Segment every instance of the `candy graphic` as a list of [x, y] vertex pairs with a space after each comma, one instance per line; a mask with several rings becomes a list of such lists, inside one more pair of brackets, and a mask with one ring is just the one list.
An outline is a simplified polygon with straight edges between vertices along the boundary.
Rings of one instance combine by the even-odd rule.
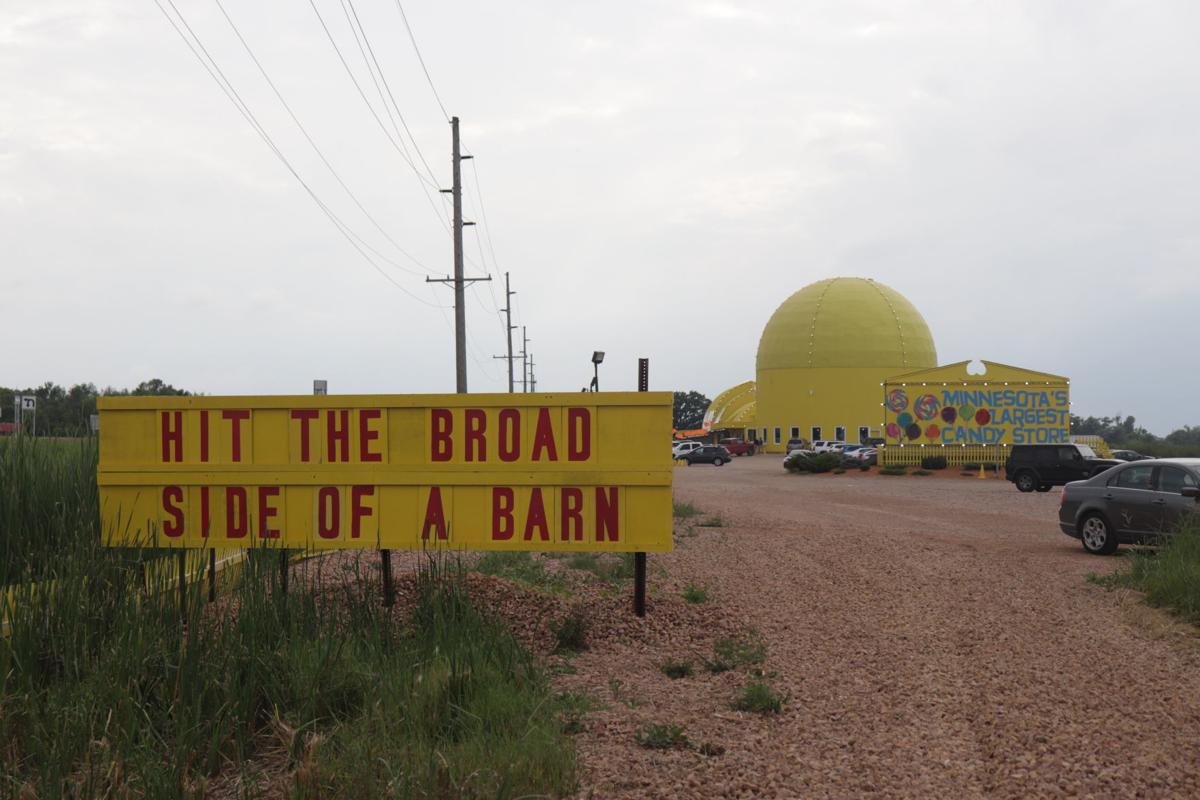
[[940, 404], [937, 398], [931, 394], [924, 394], [916, 402], [914, 406], [914, 412], [918, 420], [929, 420], [935, 418], [938, 412]]
[[964, 424], [972, 421], [975, 416], [976, 410], [973, 406], [965, 405], [959, 409], [959, 416]]
[[950, 406], [942, 408], [940, 415], [943, 422], [949, 425], [953, 425], [957, 418], [957, 408]]
[[920, 437], [922, 432], [920, 425], [916, 423], [912, 423], [906, 427], [906, 435], [910, 440], [914, 440]]
[[905, 410], [908, 405], [908, 399], [905, 392], [900, 389], [896, 389], [889, 393], [887, 400], [887, 407], [894, 412], [899, 412]]
[[931, 424], [926, 428], [925, 433], [926, 437], [932, 440], [937, 439], [940, 434], [940, 427], [936, 424]]
[[902, 435], [902, 429], [897, 423], [893, 422], [886, 425], [886, 435], [890, 438], [900, 439]]
[[989, 424], [991, 420], [991, 413], [986, 409], [979, 409], [975, 415], [975, 420], [977, 424], [981, 426]]
[[913, 422], [913, 416], [908, 412], [902, 412], [897, 417], [896, 421], [900, 427], [907, 429]]

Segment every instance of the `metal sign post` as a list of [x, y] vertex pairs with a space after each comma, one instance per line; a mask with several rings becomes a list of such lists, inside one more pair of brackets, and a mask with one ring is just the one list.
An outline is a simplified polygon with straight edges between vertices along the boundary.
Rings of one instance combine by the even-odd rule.
[[[634, 610], [637, 617], [644, 617], [646, 613], [646, 576], [647, 558], [645, 552], [634, 552]], [[648, 392], [648, 358], [638, 358], [638, 392]], [[600, 363], [594, 359], [594, 363]]]

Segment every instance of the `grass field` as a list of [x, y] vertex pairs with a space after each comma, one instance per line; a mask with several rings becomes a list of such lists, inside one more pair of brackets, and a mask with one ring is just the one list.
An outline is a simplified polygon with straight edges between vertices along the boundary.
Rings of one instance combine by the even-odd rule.
[[194, 591], [182, 612], [167, 571], [141, 570], [138, 564], [159, 552], [100, 548], [94, 443], [22, 441], [0, 444], [0, 567], [9, 591], [0, 595], [11, 633], [0, 641], [0, 796], [57, 797], [201, 797], [218, 787], [239, 787], [238, 796], [359, 797], [508, 797], [563, 794], [574, 786], [574, 753], [569, 735], [570, 702], [552, 694], [544, 669], [499, 624], [472, 605], [458, 568], [431, 559], [417, 576], [416, 602], [402, 613], [381, 608], [373, 580], [296, 583], [281, 593], [275, 552], [253, 552], [216, 605]]

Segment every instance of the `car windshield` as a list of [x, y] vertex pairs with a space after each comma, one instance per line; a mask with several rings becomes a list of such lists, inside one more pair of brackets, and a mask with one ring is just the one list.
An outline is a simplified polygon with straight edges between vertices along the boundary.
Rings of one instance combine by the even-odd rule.
[[1084, 458], [1096, 458], [1098, 457], [1094, 450], [1089, 446], [1076, 444], [1077, 448]]

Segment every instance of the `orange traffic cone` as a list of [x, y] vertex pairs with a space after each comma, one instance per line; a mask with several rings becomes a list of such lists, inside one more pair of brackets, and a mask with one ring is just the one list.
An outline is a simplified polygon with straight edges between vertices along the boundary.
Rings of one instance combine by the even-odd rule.
[[985, 469], [981, 463], [979, 473], [977, 477], [979, 479], [986, 479]]

